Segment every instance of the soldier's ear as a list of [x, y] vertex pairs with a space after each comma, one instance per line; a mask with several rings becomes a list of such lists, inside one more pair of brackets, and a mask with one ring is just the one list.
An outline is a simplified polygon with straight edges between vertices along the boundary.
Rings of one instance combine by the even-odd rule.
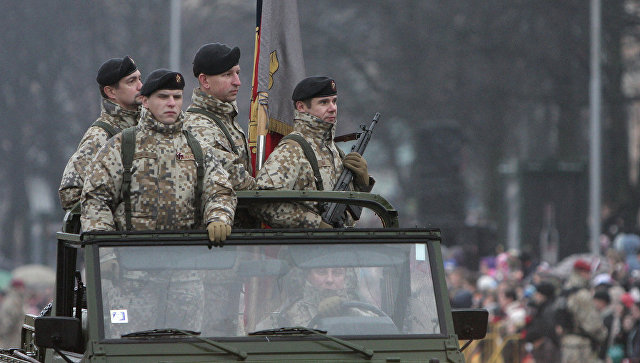
[[301, 112], [306, 112], [307, 110], [305, 103], [302, 101], [296, 101], [295, 106], [296, 110], [297, 110]]
[[205, 88], [208, 89], [210, 88], [210, 84], [208, 81], [207, 75], [200, 73], [198, 76], [198, 80], [200, 85]]
[[115, 91], [115, 87], [111, 86], [106, 86], [102, 88], [105, 94], [109, 99], [113, 100], [116, 98]]

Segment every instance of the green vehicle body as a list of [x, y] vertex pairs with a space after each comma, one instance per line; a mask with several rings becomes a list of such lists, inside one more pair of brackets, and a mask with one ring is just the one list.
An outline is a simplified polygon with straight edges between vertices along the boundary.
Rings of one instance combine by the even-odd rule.
[[[116, 233], [99, 232], [79, 234], [58, 232], [56, 292], [50, 316], [26, 316], [23, 328], [21, 349], [0, 352], [0, 362], [211, 362], [235, 361], [256, 362], [465, 362], [459, 340], [482, 339], [486, 331], [487, 315], [485, 310], [452, 311], [449, 302], [440, 245], [441, 238], [439, 229], [399, 228], [397, 213], [383, 197], [368, 193], [346, 192], [284, 192], [248, 191], [238, 193], [240, 206], [250, 208], [257, 203], [307, 200], [339, 202], [361, 206], [374, 212], [381, 220], [382, 228], [314, 229], [235, 229], [222, 248], [211, 248], [205, 231], [164, 231]], [[171, 295], [166, 291], [191, 283], [203, 283], [197, 278], [183, 284], [182, 276], [199, 276], [222, 281], [218, 288], [239, 292], [207, 306], [208, 294], [204, 292], [204, 304], [195, 309], [157, 298], [142, 300], [153, 303], [151, 318], [135, 320], [134, 312], [139, 306], [121, 306], [110, 297], [127, 283], [122, 273], [138, 273], [138, 281], [163, 287], [159, 296]], [[342, 299], [338, 316], [315, 316], [307, 327], [279, 330], [284, 312], [303, 295], [290, 293], [297, 287], [316, 292], [303, 277], [316, 269], [337, 269], [345, 273], [345, 284], [356, 300]], [[177, 320], [168, 313], [172, 309], [199, 316], [198, 331], [184, 320]], [[107, 274], [104, 263], [106, 254], [118, 256], [118, 274]], [[206, 332], [205, 322], [222, 316], [225, 326], [214, 333]], [[122, 337], [121, 333], [145, 331], [160, 328], [158, 334], [144, 333], [134, 337]], [[79, 270], [83, 270], [86, 289], [79, 281]]]

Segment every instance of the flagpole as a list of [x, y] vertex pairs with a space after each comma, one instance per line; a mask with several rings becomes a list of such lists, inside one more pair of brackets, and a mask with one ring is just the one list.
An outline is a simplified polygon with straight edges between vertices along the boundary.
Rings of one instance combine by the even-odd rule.
[[600, 0], [591, 0], [591, 56], [590, 99], [590, 176], [589, 180], [590, 202], [590, 249], [592, 254], [599, 255], [599, 239], [601, 232], [601, 131], [601, 63], [600, 59], [601, 47], [601, 5]]
[[257, 98], [258, 109], [257, 112], [257, 142], [256, 146], [257, 150], [256, 159], [256, 173], [261, 169], [266, 159], [266, 148], [267, 124], [269, 119], [268, 106], [268, 92], [259, 92]]
[[180, 46], [181, 24], [181, 9], [179, 0], [171, 0], [170, 7], [170, 42], [169, 63], [172, 71], [180, 72], [180, 52], [181, 44]]
[[260, 69], [259, 58], [260, 60], [262, 9], [262, 0], [257, 0], [256, 30], [252, 84], [252, 90], [249, 129], [249, 144], [252, 149], [252, 158], [254, 169], [254, 176], [261, 169], [266, 158], [266, 144], [267, 126], [269, 118], [268, 113], [268, 93], [263, 91], [259, 92], [259, 84], [258, 77]]

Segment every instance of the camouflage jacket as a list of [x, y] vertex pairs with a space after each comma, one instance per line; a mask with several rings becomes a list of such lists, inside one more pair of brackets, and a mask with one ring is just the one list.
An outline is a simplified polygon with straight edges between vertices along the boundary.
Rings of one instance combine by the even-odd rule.
[[10, 288], [4, 299], [0, 305], [0, 347], [7, 348], [19, 348], [21, 341], [21, 334], [22, 322], [25, 313], [24, 309], [25, 299], [25, 293], [23, 289]]
[[[59, 190], [59, 195], [62, 206], [64, 210], [70, 210], [80, 199], [84, 182], [85, 174], [91, 161], [98, 151], [109, 139], [109, 135], [102, 127], [96, 126], [91, 126], [85, 133], [76, 150], [69, 160], [64, 170]], [[108, 99], [103, 99], [101, 107], [102, 111], [100, 117], [95, 121], [102, 121], [114, 127], [118, 132], [128, 127], [135, 126], [139, 115], [139, 111], [132, 111], [124, 109]]]
[[567, 334], [587, 335], [592, 339], [598, 342], [603, 342], [606, 337], [606, 328], [593, 300], [593, 297], [589, 289], [589, 281], [572, 271], [564, 287], [565, 291], [577, 290], [566, 297], [566, 304], [567, 308], [573, 315], [572, 320], [574, 323], [574, 331]]
[[[139, 123], [136, 127], [136, 143], [132, 169], [132, 180], [130, 185], [132, 214], [132, 225], [134, 230], [144, 230], [189, 229], [201, 227], [203, 221], [194, 221], [195, 216], [194, 203], [196, 178], [196, 168], [194, 156], [182, 131], [183, 113], [174, 125], [165, 125], [157, 122], [147, 110], [143, 109]], [[109, 230], [125, 230], [125, 216], [121, 190], [123, 171], [121, 154], [122, 134], [117, 134], [97, 154], [86, 179], [82, 195], [81, 225], [84, 231]], [[229, 181], [227, 173], [213, 154], [213, 149], [202, 144], [205, 166], [202, 197], [203, 217], [205, 224], [216, 220], [232, 225], [237, 200]]]
[[[269, 156], [264, 165], [256, 177], [257, 188], [265, 190], [316, 190], [315, 178], [311, 164], [305, 157], [302, 147], [296, 142], [292, 140], [286, 140], [278, 145]], [[305, 138], [310, 144], [318, 160], [318, 167], [322, 178], [324, 190], [332, 190], [343, 169], [342, 160], [337, 148], [333, 140], [335, 132], [334, 124], [325, 122], [312, 115], [295, 111], [294, 128], [293, 134], [297, 134]], [[321, 212], [316, 202], [294, 203], [277, 203], [266, 205], [257, 209], [256, 213], [267, 223], [272, 227], [277, 228], [297, 227], [302, 228], [317, 228], [321, 221]], [[355, 188], [359, 191], [370, 191], [373, 183], [365, 189]]]
[[214, 114], [227, 128], [239, 153], [235, 154], [233, 149], [224, 133], [211, 118], [199, 113], [191, 112], [185, 112], [184, 128], [190, 131], [201, 143], [211, 145], [215, 150], [215, 154], [229, 174], [230, 180], [234, 190], [254, 189], [255, 185], [254, 179], [251, 175], [251, 160], [249, 156], [247, 139], [241, 127], [235, 119], [238, 113], [236, 102], [222, 102], [211, 96], [206, 94], [198, 88], [194, 88], [192, 99], [192, 103], [188, 108], [199, 108]]

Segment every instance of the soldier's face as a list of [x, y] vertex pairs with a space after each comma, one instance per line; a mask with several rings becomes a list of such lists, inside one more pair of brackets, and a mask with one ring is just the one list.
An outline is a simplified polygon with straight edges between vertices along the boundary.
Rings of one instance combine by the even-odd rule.
[[140, 98], [138, 97], [142, 84], [140, 71], [136, 70], [134, 73], [121, 79], [118, 83], [116, 87], [105, 87], [105, 92], [110, 99], [124, 108], [130, 110], [135, 110], [141, 102]]
[[344, 289], [345, 284], [345, 280], [346, 270], [343, 268], [319, 268], [310, 270], [308, 274], [307, 279], [313, 286], [324, 289], [331, 290], [339, 290]]
[[240, 66], [236, 65], [224, 73], [216, 75], [205, 75], [205, 81], [202, 85], [206, 93], [223, 102], [231, 102], [236, 100], [241, 82], [239, 77], [240, 71]]
[[331, 123], [335, 123], [337, 118], [337, 95], [332, 96], [320, 97], [311, 99], [311, 107], [308, 107], [305, 103], [300, 101], [296, 103], [296, 107], [299, 111], [308, 113], [319, 118], [325, 122]]
[[148, 109], [156, 120], [166, 125], [174, 124], [180, 115], [183, 98], [183, 90], [172, 90], [162, 89], [153, 93], [148, 97], [143, 97], [143, 106]]

